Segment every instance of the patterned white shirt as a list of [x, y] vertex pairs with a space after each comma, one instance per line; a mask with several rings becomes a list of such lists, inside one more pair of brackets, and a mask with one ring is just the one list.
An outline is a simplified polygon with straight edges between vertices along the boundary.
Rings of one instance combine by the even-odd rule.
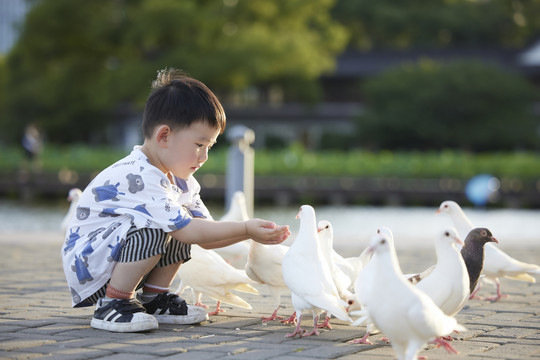
[[175, 180], [172, 184], [167, 175], [151, 164], [137, 145], [130, 154], [107, 168], [97, 175], [83, 192], [77, 204], [77, 212], [71, 220], [61, 252], [63, 261], [64, 271], [72, 297], [72, 305], [75, 306], [106, 284], [118, 259], [121, 248], [125, 245], [127, 232], [133, 225], [137, 228], [152, 228], [161, 229], [168, 233], [186, 226], [193, 217], [212, 218], [208, 210], [200, 198], [200, 186], [196, 179], [192, 176], [185, 180], [170, 175]]

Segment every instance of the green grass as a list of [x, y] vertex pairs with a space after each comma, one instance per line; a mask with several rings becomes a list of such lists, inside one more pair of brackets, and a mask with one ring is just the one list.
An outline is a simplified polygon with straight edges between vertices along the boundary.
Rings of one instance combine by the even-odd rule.
[[[377, 153], [360, 150], [356, 150], [348, 152], [340, 151], [310, 152], [296, 146], [280, 150], [257, 150], [255, 154], [255, 174], [269, 176], [292, 175], [374, 177], [409, 177], [422, 178], [445, 177], [468, 178], [480, 173], [488, 173], [500, 177], [514, 177], [526, 179], [540, 178], [540, 155], [532, 152], [508, 152], [475, 154], [456, 151], [428, 152], [398, 152], [382, 151]], [[97, 172], [125, 156], [129, 152], [107, 147], [90, 147], [82, 145], [64, 147], [48, 145], [39, 158], [44, 172], [56, 172], [62, 169], [68, 169], [80, 172]], [[0, 159], [0, 173], [11, 173], [17, 171], [24, 160], [23, 152], [17, 147], [6, 147]], [[203, 173], [224, 174], [227, 160], [227, 148], [211, 150], [208, 162], [199, 171]]]

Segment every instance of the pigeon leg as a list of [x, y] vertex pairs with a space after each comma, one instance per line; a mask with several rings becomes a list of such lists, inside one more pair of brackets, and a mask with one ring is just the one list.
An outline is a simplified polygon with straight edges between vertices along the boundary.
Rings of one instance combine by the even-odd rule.
[[[202, 293], [198, 293], [196, 296], [195, 293], [192, 288], [193, 295], [194, 297], [194, 301], [196, 298], [196, 301], [194, 305], [195, 306], [206, 308], [208, 308], [208, 306], [202, 303]], [[178, 292], [177, 295], [179, 295]]]
[[317, 324], [317, 328], [325, 328], [332, 329], [332, 327], [330, 323], [329, 324], [330, 318], [330, 317], [328, 314], [325, 318], [324, 322], [321, 324]]
[[292, 333], [286, 334], [285, 337], [294, 337], [297, 335], [299, 335], [299, 337], [302, 337], [305, 330], [300, 327], [300, 325], [302, 316], [301, 313], [298, 317], [298, 319], [295, 331]]
[[455, 354], [459, 354], [459, 352], [453, 348], [450, 344], [442, 338], [440, 337], [436, 337], [432, 342], [438, 345], [436, 346], [438, 347], [443, 346], [443, 347], [449, 354], [453, 353]]
[[294, 323], [292, 324], [297, 324], [296, 316], [296, 312], [292, 312], [294, 313], [287, 319], [281, 321], [282, 323], [287, 324]]
[[367, 344], [371, 345], [373, 344], [368, 338], [370, 334], [367, 330], [365, 334], [362, 338], [355, 339], [348, 341], [348, 343], [357, 344]]
[[504, 297], [508, 297], [508, 295], [506, 294], [502, 294], [501, 290], [500, 289], [500, 283], [498, 279], [496, 279], [496, 281], [497, 295], [494, 297], [486, 298], [486, 300], [491, 301], [497, 301]]
[[317, 329], [318, 319], [318, 315], [314, 313], [313, 318], [313, 330], [310, 332], [303, 335], [306, 336], [311, 336], [316, 335], [314, 336], [319, 336], [320, 333], [319, 332]]
[[479, 296], [476, 295], [480, 289], [481, 287], [480, 283], [479, 283], [476, 288], [471, 295], [470, 294], [469, 300], [475, 299], [479, 300], [483, 300], [483, 298]]
[[226, 312], [225, 310], [220, 308], [221, 302], [219, 301], [217, 301], [216, 310], [207, 314], [210, 316], [213, 315], [217, 315], [221, 312]]
[[284, 319], [282, 318], [284, 317], [277, 316], [277, 313], [279, 309], [279, 305], [269, 317], [261, 317], [262, 321], [280, 320]]

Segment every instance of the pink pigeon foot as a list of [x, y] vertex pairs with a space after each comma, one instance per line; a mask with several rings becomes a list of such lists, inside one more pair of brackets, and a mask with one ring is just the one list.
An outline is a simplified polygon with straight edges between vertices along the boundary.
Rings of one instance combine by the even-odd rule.
[[195, 306], [204, 308], [208, 308], [209, 307], [201, 302], [198, 302], [193, 305]]
[[328, 316], [327, 315], [323, 323], [315, 325], [318, 327], [316, 328], [325, 328], [332, 329], [332, 327], [330, 323], [329, 324], [330, 317]]
[[[304, 336], [319, 336], [320, 334], [318, 330], [317, 331], [318, 317], [319, 316], [315, 315], [313, 317], [313, 330], [310, 332], [303, 335]], [[298, 319], [298, 322], [300, 322], [300, 319]]]
[[314, 329], [311, 332], [307, 333], [306, 332], [303, 336], [305, 337], [310, 336], [319, 336], [320, 334], [318, 330]]
[[450, 354], [455, 353], [453, 354], [458, 354], [460, 353], [456, 350], [446, 341], [440, 337], [436, 337], [432, 342], [438, 345], [436, 346], [438, 347], [443, 346], [444, 349]]
[[295, 311], [289, 318], [281, 321], [282, 323], [287, 324], [294, 323], [292, 324], [297, 324], [296, 313]]
[[370, 334], [369, 332], [366, 332], [364, 336], [361, 338], [359, 338], [348, 341], [348, 343], [357, 344], [367, 344], [371, 345], [373, 344], [368, 338]]
[[508, 297], [510, 295], [504, 294], [503, 295], [500, 289], [500, 284], [501, 283], [497, 282], [497, 295], [494, 297], [487, 298], [484, 300], [493, 301], [497, 301], [504, 297]]
[[214, 315], [218, 315], [221, 312], [226, 312], [226, 310], [220, 308], [220, 306], [221, 302], [219, 300], [217, 303], [216, 310], [207, 314], [210, 316]]
[[470, 296], [469, 299], [470, 300], [474, 299], [479, 300], [483, 300], [483, 298], [477, 295], [476, 295], [480, 289], [481, 288], [480, 284], [479, 284]]
[[262, 321], [282, 320], [284, 318], [276, 315], [279, 309], [279, 307], [268, 317], [261, 317]]
[[289, 333], [284, 336], [287, 337], [294, 337], [297, 335], [299, 335], [299, 337], [302, 337], [305, 330], [300, 327], [301, 319], [302, 316], [300, 315], [297, 322], [295, 331], [293, 333]]

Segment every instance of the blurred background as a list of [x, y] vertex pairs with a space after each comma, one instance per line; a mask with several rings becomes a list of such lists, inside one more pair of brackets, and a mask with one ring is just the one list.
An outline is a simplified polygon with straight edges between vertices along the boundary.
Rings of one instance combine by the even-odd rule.
[[[130, 152], [134, 145], [142, 143], [140, 125], [144, 103], [159, 68], [176, 67], [207, 84], [218, 95], [227, 113], [227, 129], [240, 124], [254, 131], [254, 206], [293, 207], [306, 203], [319, 206], [384, 206], [437, 208], [443, 200], [453, 199], [466, 207], [540, 210], [540, 0], [271, 0], [101, 0], [85, 1], [59, 0], [0, 0], [0, 199], [8, 212], [16, 204], [58, 204], [63, 209], [69, 188], [84, 188], [97, 172]], [[223, 209], [229, 140], [224, 132], [197, 177], [203, 188], [202, 198], [211, 206]]]

